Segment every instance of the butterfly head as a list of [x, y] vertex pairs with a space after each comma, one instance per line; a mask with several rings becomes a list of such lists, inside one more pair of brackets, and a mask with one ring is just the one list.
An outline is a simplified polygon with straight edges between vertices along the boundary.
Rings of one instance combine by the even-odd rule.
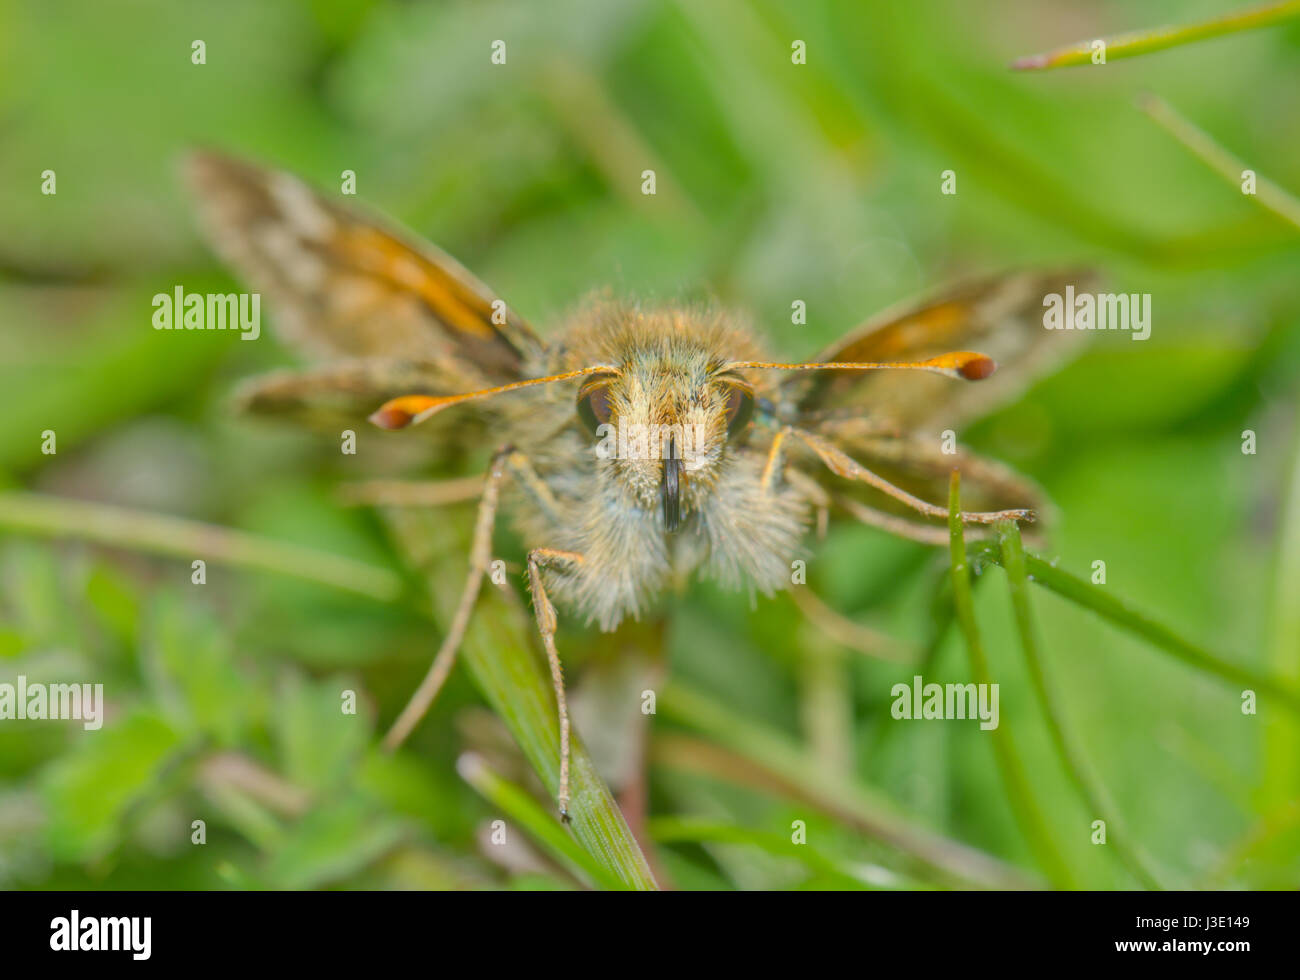
[[754, 392], [742, 375], [722, 369], [722, 363], [701, 346], [669, 343], [652, 350], [630, 350], [617, 371], [593, 374], [578, 388], [575, 413], [586, 431], [596, 440], [594, 450], [602, 466], [609, 467], [625, 491], [643, 508], [660, 508], [665, 532], [674, 533], [717, 483], [730, 441], [741, 438], [753, 418]]

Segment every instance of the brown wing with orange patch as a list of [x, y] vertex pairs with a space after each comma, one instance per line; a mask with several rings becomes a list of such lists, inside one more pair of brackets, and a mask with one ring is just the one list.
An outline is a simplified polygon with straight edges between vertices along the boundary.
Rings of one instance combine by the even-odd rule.
[[786, 397], [794, 400], [807, 426], [824, 419], [849, 416], [868, 417], [882, 429], [901, 433], [950, 429], [1011, 399], [1034, 378], [1068, 356], [1081, 335], [1075, 332], [1049, 331], [1042, 324], [1044, 297], [1074, 283], [1077, 291], [1090, 288], [1092, 274], [1084, 269], [1046, 274], [1022, 272], [959, 285], [923, 302], [889, 310], [832, 344], [814, 359], [820, 362], [883, 362], [921, 360], [952, 350], [978, 351], [993, 358], [998, 368], [990, 377], [971, 384], [913, 372], [823, 372], [810, 379], [793, 378], [786, 382]]
[[[429, 396], [448, 395], [458, 391], [462, 381], [447, 363], [436, 361], [397, 360], [371, 357], [337, 360], [301, 369], [276, 371], [246, 380], [234, 392], [235, 408], [246, 413], [292, 422], [315, 430], [337, 432], [346, 427], [358, 427], [382, 403], [397, 396], [418, 393]], [[483, 422], [470, 412], [440, 429], [432, 426], [429, 431], [438, 433], [435, 441], [467, 442], [478, 436]]]
[[255, 288], [267, 295], [281, 335], [307, 356], [317, 359], [376, 357], [457, 362], [466, 389], [484, 382], [500, 383], [521, 378], [526, 365], [539, 357], [543, 346], [527, 323], [450, 256], [326, 198], [293, 176], [212, 152], [191, 155], [186, 172], [200, 206], [204, 222], [219, 253]]

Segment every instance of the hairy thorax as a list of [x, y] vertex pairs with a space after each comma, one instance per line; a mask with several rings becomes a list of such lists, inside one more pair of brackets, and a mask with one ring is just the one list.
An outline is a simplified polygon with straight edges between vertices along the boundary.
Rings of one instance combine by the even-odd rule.
[[[556, 385], [537, 389], [513, 401], [500, 423], [509, 444], [526, 454], [536, 482], [518, 474], [507, 486], [507, 505], [526, 546], [581, 554], [582, 561], [553, 566], [549, 579], [554, 600], [610, 631], [627, 615], [637, 616], [658, 593], [697, 570], [727, 586], [770, 593], [787, 585], [809, 514], [810, 502], [778, 472], [764, 482], [773, 431], [759, 422], [728, 432], [730, 378], [719, 381], [719, 372], [731, 361], [754, 358], [758, 352], [749, 331], [728, 315], [713, 311], [651, 310], [597, 302], [580, 313], [557, 340], [539, 374], [601, 363], [618, 372], [601, 404], [607, 421], [594, 433], [575, 413], [575, 389]], [[665, 482], [671, 482], [679, 500], [679, 518], [665, 518]], [[769, 393], [757, 388], [752, 397], [765, 400]], [[748, 393], [756, 383], [743, 378]]]

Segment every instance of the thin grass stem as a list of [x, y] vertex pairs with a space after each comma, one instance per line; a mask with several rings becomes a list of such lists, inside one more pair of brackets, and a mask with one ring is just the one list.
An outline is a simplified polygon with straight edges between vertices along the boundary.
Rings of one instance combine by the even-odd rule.
[[933, 872], [938, 872], [945, 882], [985, 888], [1034, 888], [1036, 881], [979, 850], [925, 829], [873, 790], [849, 780], [827, 777], [808, 754], [782, 735], [730, 711], [725, 706], [676, 679], [670, 682], [658, 701], [660, 714], [705, 734], [713, 743], [693, 743], [687, 752], [680, 736], [659, 737], [654, 742], [654, 758], [661, 764], [670, 761], [675, 767], [700, 769], [725, 780], [759, 786], [772, 793], [797, 798], [879, 840]]
[[[1158, 27], [1135, 31], [1100, 40], [1104, 45], [1106, 63], [1234, 33], [1276, 25], [1300, 17], [1300, 0], [1283, 0], [1192, 24]], [[1009, 66], [1015, 70], [1043, 70], [1093, 63], [1095, 40], [1088, 40], [1047, 52], [1019, 58]]]
[[240, 531], [173, 516], [150, 513], [115, 506], [17, 491], [0, 492], [0, 531], [58, 539], [80, 540], [108, 546], [275, 573], [362, 595], [383, 602], [395, 601], [406, 591], [402, 576], [389, 570], [344, 557]]
[[[1040, 809], [1031, 792], [1027, 775], [1015, 749], [1009, 728], [1004, 719], [991, 733], [994, 752], [1012, 811], [1050, 880], [1058, 887], [1074, 888], [1074, 878], [1052, 839]], [[993, 682], [988, 662], [975, 618], [960, 504], [960, 472], [954, 468], [950, 479], [949, 502], [949, 525], [951, 548], [953, 598], [957, 622], [964, 637], [975, 682], [987, 689]]]
[[[1210, 136], [1179, 113], [1166, 101], [1154, 95], [1145, 94], [1138, 99], [1139, 108], [1212, 170], [1221, 176], [1232, 185], [1240, 188], [1244, 171], [1252, 168], [1220, 145]], [[1300, 200], [1279, 185], [1264, 177], [1255, 175], [1255, 193], [1242, 195], [1294, 226], [1300, 229]]]
[[[1080, 606], [1089, 609], [1195, 668], [1277, 699], [1278, 704], [1290, 711], [1300, 713], [1300, 690], [1284, 679], [1273, 677], [1248, 667], [1227, 661], [1154, 619], [1125, 600], [1089, 583], [1041, 558], [1026, 553], [1025, 560], [1028, 578]], [[1001, 565], [1001, 556], [995, 547], [980, 545], [971, 552], [971, 560], [984, 560]]]
[[1089, 765], [1082, 751], [1066, 730], [1064, 710], [1047, 675], [1034, 624], [1023, 548], [1018, 526], [1013, 522], [1006, 522], [998, 527], [999, 544], [1008, 581], [1016, 623], [1030, 676], [1055, 746], [1077, 791], [1093, 817], [1105, 821], [1107, 841], [1130, 873], [1149, 890], [1163, 890], [1148, 858], [1137, 843], [1130, 846], [1128, 832], [1120, 821], [1111, 798]]

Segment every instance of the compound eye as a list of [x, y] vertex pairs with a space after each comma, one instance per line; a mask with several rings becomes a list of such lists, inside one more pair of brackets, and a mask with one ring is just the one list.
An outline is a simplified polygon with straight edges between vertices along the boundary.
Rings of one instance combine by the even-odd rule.
[[754, 407], [753, 394], [748, 388], [736, 383], [728, 383], [727, 387], [726, 414], [728, 437], [744, 429], [752, 419]]
[[583, 385], [579, 392], [577, 406], [579, 416], [593, 435], [598, 435], [598, 426], [609, 423], [611, 415], [611, 404], [609, 386], [613, 379], [613, 375], [599, 375]]

